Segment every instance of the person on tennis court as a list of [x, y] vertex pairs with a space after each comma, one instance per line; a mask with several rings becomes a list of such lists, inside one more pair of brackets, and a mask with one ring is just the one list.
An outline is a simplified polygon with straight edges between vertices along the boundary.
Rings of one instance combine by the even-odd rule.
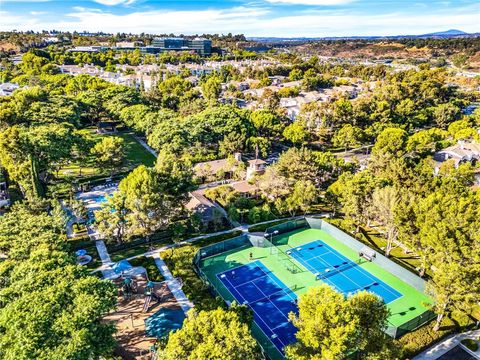
[[249, 256], [250, 261], [254, 260], [253, 259], [253, 253], [251, 252], [250, 251]]

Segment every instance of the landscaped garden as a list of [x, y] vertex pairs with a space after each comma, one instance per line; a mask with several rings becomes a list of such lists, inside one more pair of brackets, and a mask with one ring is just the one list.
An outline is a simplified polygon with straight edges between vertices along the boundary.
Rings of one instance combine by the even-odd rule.
[[181, 278], [183, 284], [182, 288], [188, 298], [193, 302], [198, 310], [214, 309], [224, 305], [223, 300], [213, 298], [208, 288], [195, 272], [193, 262], [194, 257], [200, 248], [210, 244], [218, 242], [241, 235], [241, 231], [234, 231], [220, 235], [208, 237], [204, 239], [178, 247], [172, 248], [161, 252], [161, 256], [174, 276]]

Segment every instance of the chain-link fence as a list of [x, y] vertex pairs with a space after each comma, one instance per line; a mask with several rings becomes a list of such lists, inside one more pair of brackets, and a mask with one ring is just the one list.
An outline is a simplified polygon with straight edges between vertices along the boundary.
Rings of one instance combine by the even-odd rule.
[[265, 230], [265, 237], [270, 237], [273, 233], [275, 236], [290, 232], [296, 230], [309, 227], [309, 225], [305, 218], [301, 218], [283, 223], [270, 227]]
[[[357, 251], [367, 248], [376, 253], [373, 261], [379, 266], [422, 293], [424, 293], [426, 284], [424, 280], [367, 246], [324, 220], [312, 218], [305, 218], [310, 228], [320, 229], [331, 235], [336, 239], [351, 248]], [[412, 319], [399, 326], [390, 325], [386, 332], [393, 337], [397, 338], [409, 332], [414, 330], [435, 318], [436, 314], [429, 310], [426, 311]]]
[[306, 218], [311, 228], [321, 229], [332, 236], [339, 241], [351, 248], [359, 252], [362, 248], [367, 248], [375, 253], [375, 257], [374, 262], [381, 267], [424, 294], [426, 282], [418, 276], [407, 270], [386, 257], [380, 254], [363, 243], [357, 240], [331, 224], [325, 221], [318, 219], [314, 219]]
[[389, 325], [386, 331], [386, 333], [396, 339], [402, 336], [411, 331], [415, 330], [430, 321], [436, 318], [437, 315], [432, 311], [428, 310], [414, 318], [399, 326]]

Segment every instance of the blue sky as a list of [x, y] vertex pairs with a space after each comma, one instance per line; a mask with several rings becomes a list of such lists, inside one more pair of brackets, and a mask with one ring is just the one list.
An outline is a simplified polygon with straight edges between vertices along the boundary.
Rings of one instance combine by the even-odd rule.
[[480, 0], [432, 0], [428, 1], [416, 0], [391, 1], [387, 0], [187, 0], [47, 0], [0, 0], [0, 30], [78, 30], [114, 32], [195, 34], [210, 33], [242, 33], [248, 36], [310, 37], [362, 35], [383, 35], [420, 34], [451, 29], [457, 29], [469, 32], [480, 32]]

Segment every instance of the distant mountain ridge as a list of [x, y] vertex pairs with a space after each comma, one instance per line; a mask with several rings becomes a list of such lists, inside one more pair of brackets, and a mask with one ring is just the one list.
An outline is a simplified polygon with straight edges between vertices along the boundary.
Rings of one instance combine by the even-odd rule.
[[384, 39], [417, 38], [445, 38], [468, 37], [479, 37], [480, 33], [467, 33], [463, 31], [455, 29], [448, 29], [450, 30], [417, 35], [404, 35], [382, 36], [356, 36], [334, 37], [295, 37], [291, 38], [281, 37], [248, 37], [247, 39], [252, 41], [263, 42], [273, 42], [296, 41], [304, 41], [327, 40], [344, 40], [369, 39], [373, 40]]
[[469, 35], [469, 34], [463, 31], [455, 29], [451, 29], [446, 31], [437, 32], [421, 35], [419, 36], [452, 36], [465, 35]]

